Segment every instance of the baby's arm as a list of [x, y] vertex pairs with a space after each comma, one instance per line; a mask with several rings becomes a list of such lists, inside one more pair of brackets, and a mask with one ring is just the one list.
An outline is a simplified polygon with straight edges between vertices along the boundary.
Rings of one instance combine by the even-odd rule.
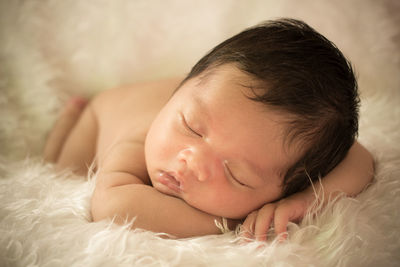
[[136, 217], [132, 227], [171, 234], [177, 237], [185, 237], [220, 233], [213, 220], [220, 218], [205, 213], [190, 206], [181, 199], [161, 193], [151, 186], [147, 185], [149, 181], [145, 167], [145, 162], [136, 159], [143, 158], [143, 143], [131, 141], [133, 142], [116, 144], [108, 154], [106, 159], [102, 162], [98, 173], [96, 187], [92, 198], [91, 213], [94, 221], [115, 217], [115, 222], [122, 223], [129, 221]]
[[276, 233], [285, 236], [286, 228], [289, 221], [296, 221], [302, 218], [310, 205], [315, 202], [316, 198], [314, 190], [317, 192], [318, 201], [327, 201], [335, 195], [342, 192], [349, 196], [354, 196], [361, 192], [373, 178], [374, 168], [374, 164], [372, 156], [364, 147], [355, 141], [344, 160], [321, 180], [321, 185], [318, 181], [314, 184], [314, 188], [310, 186], [305, 190], [274, 203], [265, 204], [261, 209], [250, 213], [243, 224], [243, 235], [250, 238], [254, 237], [258, 240], [265, 240], [268, 229], [273, 220]]

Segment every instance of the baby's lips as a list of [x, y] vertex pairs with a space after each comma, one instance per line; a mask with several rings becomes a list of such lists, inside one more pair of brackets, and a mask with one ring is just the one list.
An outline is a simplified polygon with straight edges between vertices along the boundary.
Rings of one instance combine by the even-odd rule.
[[179, 185], [180, 190], [184, 190], [185, 181], [185, 177], [181, 175], [180, 176], [177, 172], [173, 171], [168, 172], [166, 173], [171, 176]]
[[175, 172], [169, 172], [169, 176], [170, 174], [179, 185], [180, 190], [183, 190], [184, 188], [184, 181], [183, 177], [179, 175]]
[[181, 190], [181, 183], [172, 175], [167, 172], [162, 171], [159, 173], [158, 180], [159, 182], [164, 185], [168, 187], [177, 192]]

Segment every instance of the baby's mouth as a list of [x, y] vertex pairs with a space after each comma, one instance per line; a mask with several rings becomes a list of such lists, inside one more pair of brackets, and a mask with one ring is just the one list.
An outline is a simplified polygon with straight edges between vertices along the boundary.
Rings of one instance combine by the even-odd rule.
[[171, 172], [160, 171], [159, 173], [158, 180], [160, 183], [166, 186], [172, 190], [176, 192], [180, 192], [183, 189], [182, 186], [181, 182], [178, 180], [176, 178]]

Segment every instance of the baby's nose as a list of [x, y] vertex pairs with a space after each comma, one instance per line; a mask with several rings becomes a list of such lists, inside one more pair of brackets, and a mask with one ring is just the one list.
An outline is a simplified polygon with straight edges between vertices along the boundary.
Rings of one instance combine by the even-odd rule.
[[199, 149], [193, 148], [187, 148], [179, 152], [178, 160], [180, 163], [180, 170], [186, 173], [183, 175], [193, 175], [197, 180], [202, 182], [208, 179], [213, 176], [215, 165], [215, 157], [206, 152]]

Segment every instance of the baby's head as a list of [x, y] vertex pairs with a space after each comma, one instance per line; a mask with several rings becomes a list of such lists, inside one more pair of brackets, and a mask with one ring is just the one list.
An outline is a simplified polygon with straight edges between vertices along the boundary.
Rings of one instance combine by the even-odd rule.
[[291, 19], [285, 19], [274, 21], [270, 21], [247, 30], [227, 40], [216, 47], [198, 62], [183, 82], [193, 78], [224, 64], [232, 63], [255, 80], [248, 85], [254, 93], [251, 99], [265, 104], [268, 108], [287, 114], [285, 138], [288, 145], [298, 142], [304, 154], [286, 173], [283, 183], [284, 196], [303, 189], [309, 185], [309, 177], [313, 180], [325, 175], [343, 159], [353, 142], [358, 130], [358, 108], [359, 102], [357, 88], [357, 82], [350, 64], [334, 44], [318, 33], [303, 22]]
[[262, 24], [244, 31], [217, 46], [197, 63], [153, 123], [146, 140], [146, 160], [150, 177], [155, 187], [162, 192], [180, 197], [195, 207], [212, 214], [233, 218], [239, 218], [266, 203], [305, 189], [313, 181], [325, 175], [343, 159], [353, 143], [358, 127], [358, 103], [357, 84], [350, 64], [331, 42], [302, 22], [294, 20], [283, 19]]

